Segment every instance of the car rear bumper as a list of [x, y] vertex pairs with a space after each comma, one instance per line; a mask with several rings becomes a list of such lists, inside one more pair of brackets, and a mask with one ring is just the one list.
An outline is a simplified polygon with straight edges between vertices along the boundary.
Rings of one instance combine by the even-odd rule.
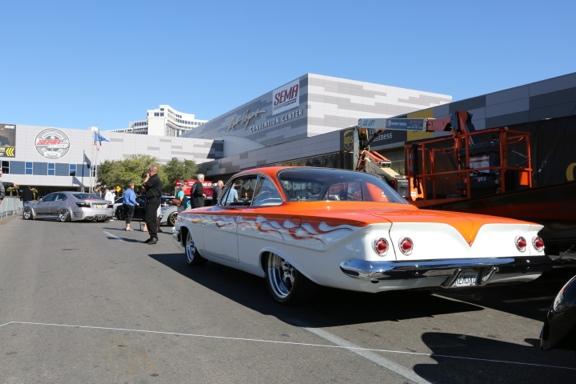
[[426, 286], [451, 287], [456, 279], [464, 272], [478, 272], [478, 280], [476, 285], [482, 285], [500, 282], [517, 282], [530, 281], [540, 276], [542, 272], [551, 268], [551, 263], [549, 258], [545, 256], [537, 256], [533, 257], [514, 257], [424, 260], [404, 262], [386, 261], [369, 261], [357, 259], [351, 259], [344, 261], [340, 264], [340, 270], [347, 276], [375, 283], [385, 283], [389, 281], [406, 281], [408, 286]]
[[82, 209], [74, 210], [72, 220], [78, 221], [85, 220], [104, 220], [109, 219], [113, 217], [113, 208], [80, 208]]

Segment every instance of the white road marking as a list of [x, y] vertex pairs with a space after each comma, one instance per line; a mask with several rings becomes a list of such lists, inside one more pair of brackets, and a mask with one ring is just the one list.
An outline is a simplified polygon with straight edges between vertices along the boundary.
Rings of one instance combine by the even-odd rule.
[[561, 369], [565, 370], [576, 371], [576, 367], [561, 366], [505, 360], [488, 359], [454, 355], [448, 355], [429, 353], [370, 348], [359, 347], [349, 343], [351, 346], [308, 343], [261, 339], [198, 334], [175, 332], [157, 331], [138, 329], [106, 327], [65, 324], [31, 322], [12, 321], [2, 325], [26, 325], [69, 328], [100, 330], [142, 333], [164, 335], [182, 336], [187, 337], [212, 339], [238, 341], [284, 345], [289, 345], [322, 348], [385, 353], [427, 357], [432, 358], [436, 357], [465, 360], [506, 364], [544, 368]]
[[0, 324], [0, 328], [1, 327], [8, 325], [13, 324], [13, 321], [8, 322], [3, 324]]
[[371, 351], [362, 348], [346, 340], [321, 329], [311, 328], [302, 328], [309, 332], [336, 345], [346, 349], [370, 361], [411, 381], [412, 382], [420, 384], [430, 384], [430, 383], [415, 373], [410, 369], [390, 360]]

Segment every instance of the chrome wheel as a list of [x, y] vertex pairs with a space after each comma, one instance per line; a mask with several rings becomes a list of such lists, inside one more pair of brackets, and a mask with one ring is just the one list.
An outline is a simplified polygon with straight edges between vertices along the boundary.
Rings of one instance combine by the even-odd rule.
[[177, 217], [177, 213], [173, 213], [168, 217], [167, 221], [170, 226], [175, 226]]
[[58, 220], [61, 222], [65, 222], [70, 220], [70, 212], [66, 209], [61, 209], [58, 215]]
[[285, 260], [274, 254], [270, 254], [268, 257], [267, 270], [267, 278], [269, 286], [274, 296], [281, 301], [287, 300], [292, 293], [294, 289], [296, 277], [295, 278], [297, 272], [292, 265], [285, 261]]
[[185, 249], [186, 263], [189, 265], [198, 265], [203, 263], [204, 259], [201, 257], [196, 248], [195, 243], [190, 232], [188, 231], [186, 236]]
[[29, 220], [33, 219], [33, 215], [31, 210], [29, 209], [25, 209], [23, 213], [23, 217], [25, 220]]

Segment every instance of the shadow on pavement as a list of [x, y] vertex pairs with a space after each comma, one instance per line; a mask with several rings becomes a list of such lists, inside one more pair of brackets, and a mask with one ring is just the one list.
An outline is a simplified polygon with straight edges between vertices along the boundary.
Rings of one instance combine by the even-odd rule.
[[149, 254], [150, 257], [211, 290], [265, 315], [272, 315], [289, 324], [302, 327], [323, 327], [381, 321], [396, 321], [404, 319], [427, 317], [442, 314], [482, 310], [482, 307], [433, 296], [424, 292], [401, 292], [374, 294], [368, 294], [329, 289], [320, 289], [317, 296], [307, 305], [292, 307], [275, 303], [267, 291], [264, 280], [255, 276], [210, 262], [202, 266], [192, 267], [185, 264], [183, 253]]
[[[576, 355], [570, 352], [560, 351], [543, 352], [535, 346], [539, 340], [526, 340], [529, 346], [510, 343], [491, 339], [456, 334], [434, 333], [423, 333], [422, 339], [432, 352], [432, 358], [438, 363], [434, 364], [419, 364], [414, 367], [414, 371], [423, 378], [433, 383], [459, 384], [464, 382], [481, 384], [490, 383], [576, 383]], [[523, 364], [515, 364], [509, 362], [519, 362]]]
[[576, 269], [572, 268], [566, 268], [549, 271], [534, 281], [529, 283], [521, 283], [512, 285], [492, 286], [470, 289], [454, 291], [444, 291], [440, 293], [443, 296], [450, 297], [497, 310], [536, 320], [543, 321], [550, 306], [559, 290], [570, 278], [576, 274]]

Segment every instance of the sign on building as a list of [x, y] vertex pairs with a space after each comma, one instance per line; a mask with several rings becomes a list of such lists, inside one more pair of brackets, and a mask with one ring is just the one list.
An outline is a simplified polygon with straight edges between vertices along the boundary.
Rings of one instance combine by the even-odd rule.
[[67, 135], [63, 131], [56, 129], [47, 129], [40, 132], [35, 139], [35, 146], [38, 152], [44, 157], [50, 159], [59, 159], [66, 155], [70, 147], [70, 141]]
[[0, 124], [0, 157], [9, 157], [11, 158], [15, 157], [16, 133], [16, 125], [10, 124]]
[[397, 118], [371, 118], [366, 119], [358, 119], [358, 125], [360, 128], [381, 129], [391, 130], [410, 131], [426, 131], [426, 123], [427, 119], [419, 119]]

